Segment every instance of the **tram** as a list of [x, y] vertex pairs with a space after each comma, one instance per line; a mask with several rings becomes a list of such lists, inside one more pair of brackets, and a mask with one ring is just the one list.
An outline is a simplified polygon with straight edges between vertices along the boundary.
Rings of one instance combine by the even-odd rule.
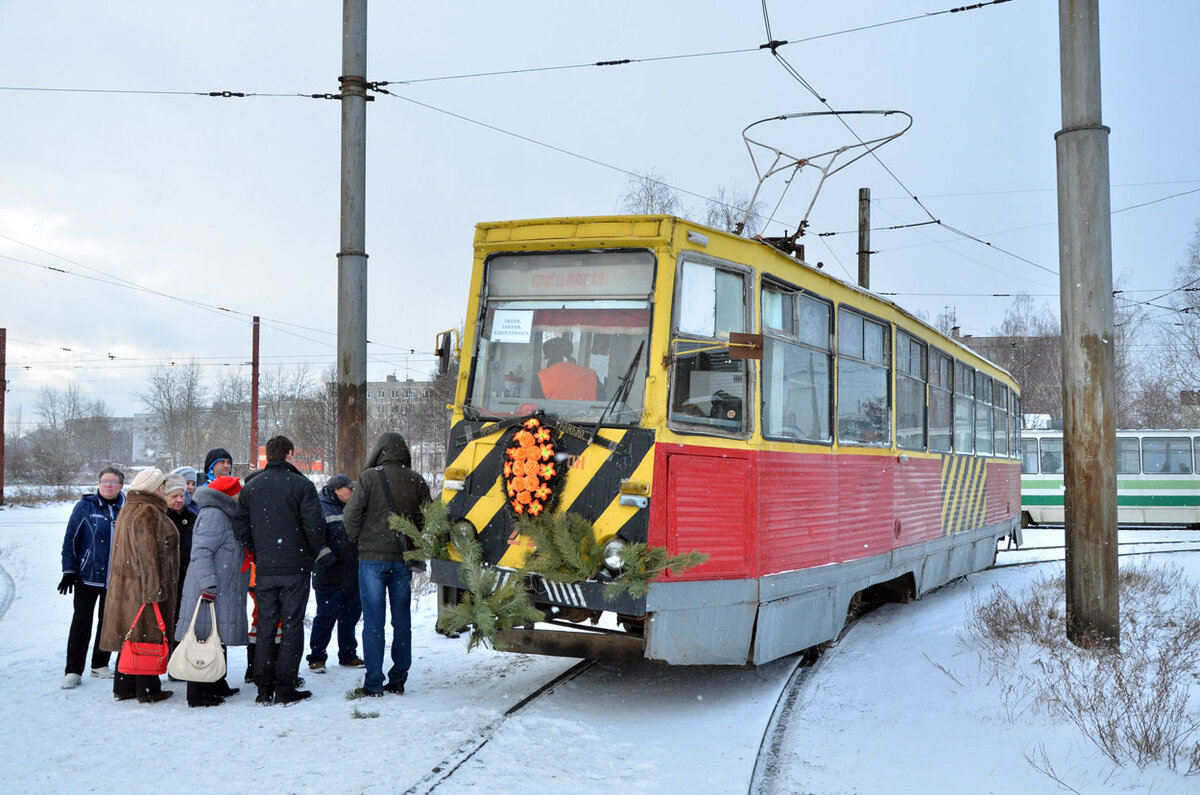
[[[603, 585], [622, 571], [604, 568], [593, 580], [562, 584], [531, 576], [526, 588], [549, 622], [503, 633], [504, 646], [513, 651], [599, 658], [640, 658], [676, 664], [758, 665], [830, 640], [840, 632], [852, 603], [873, 590], [913, 598], [994, 562], [997, 540], [1020, 533], [1020, 388], [1009, 374], [889, 301], [835, 278], [767, 244], [669, 216], [649, 215], [525, 220], [478, 224], [442, 495], [453, 521], [470, 523], [488, 565], [517, 574], [530, 552], [529, 540], [514, 531], [518, 510], [502, 471], [514, 428], [533, 417], [553, 436], [558, 464], [565, 468], [555, 509], [583, 515], [607, 550], [639, 541], [678, 554], [697, 550], [709, 556], [701, 566], [656, 577], [642, 598], [606, 599]], [[465, 589], [459, 562], [434, 559], [429, 572], [446, 605]]]
[[[1116, 430], [1118, 523], [1125, 524], [1200, 525], [1200, 430]], [[1065, 522], [1064, 493], [1063, 431], [1025, 430], [1021, 442], [1022, 518], [1024, 525]]]

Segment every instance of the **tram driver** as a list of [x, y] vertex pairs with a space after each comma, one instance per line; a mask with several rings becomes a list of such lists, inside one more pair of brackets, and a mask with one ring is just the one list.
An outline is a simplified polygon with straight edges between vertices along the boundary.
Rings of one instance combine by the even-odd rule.
[[586, 367], [576, 364], [572, 358], [573, 346], [569, 337], [565, 336], [550, 339], [543, 343], [542, 352], [547, 366], [537, 373], [536, 386], [540, 387], [541, 396], [549, 399], [594, 401], [598, 399], [598, 378], [596, 372]]

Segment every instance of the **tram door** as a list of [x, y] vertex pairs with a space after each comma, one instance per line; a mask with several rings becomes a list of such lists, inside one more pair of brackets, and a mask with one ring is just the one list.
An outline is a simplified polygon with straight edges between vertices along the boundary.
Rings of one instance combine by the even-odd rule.
[[667, 461], [667, 531], [668, 553], [675, 554], [696, 550], [708, 553], [710, 557], [705, 564], [689, 570], [679, 577], [668, 574], [669, 579], [730, 579], [752, 576], [754, 565], [754, 506], [750, 463], [748, 459], [692, 454], [668, 454]]

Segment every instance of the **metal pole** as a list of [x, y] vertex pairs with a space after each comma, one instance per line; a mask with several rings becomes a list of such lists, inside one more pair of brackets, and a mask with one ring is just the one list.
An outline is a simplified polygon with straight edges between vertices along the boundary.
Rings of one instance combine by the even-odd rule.
[[343, 0], [343, 55], [341, 83], [342, 123], [341, 163], [341, 240], [338, 258], [337, 472], [356, 474], [363, 464], [364, 432], [366, 422], [367, 256], [365, 249], [366, 114], [367, 0]]
[[870, 289], [870, 188], [859, 188], [858, 237], [859, 246], [858, 255], [858, 285], [864, 289]]
[[4, 430], [6, 420], [5, 409], [5, 397], [7, 389], [6, 372], [6, 328], [0, 328], [0, 506], [5, 505], [4, 488], [5, 451], [6, 444]]
[[1062, 128], [1055, 136], [1057, 153], [1062, 339], [1066, 538], [1066, 615], [1068, 640], [1079, 646], [1119, 643], [1115, 413], [1113, 408], [1114, 366], [1108, 130], [1101, 122], [1101, 99], [1098, 0], [1059, 0]]
[[259, 344], [260, 324], [260, 317], [254, 315], [252, 325], [252, 355], [250, 438], [250, 453], [248, 461], [250, 469], [257, 469], [259, 465], [258, 453], [259, 429], [259, 385], [260, 365], [259, 356], [260, 348]]

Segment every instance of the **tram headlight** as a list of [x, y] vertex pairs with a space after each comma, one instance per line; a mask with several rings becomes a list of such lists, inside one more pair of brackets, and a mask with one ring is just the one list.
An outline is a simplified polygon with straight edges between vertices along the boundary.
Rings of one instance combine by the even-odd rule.
[[625, 546], [625, 542], [618, 538], [614, 538], [607, 543], [604, 548], [604, 557], [603, 559], [605, 567], [615, 573], [621, 571], [623, 564], [621, 554]]

